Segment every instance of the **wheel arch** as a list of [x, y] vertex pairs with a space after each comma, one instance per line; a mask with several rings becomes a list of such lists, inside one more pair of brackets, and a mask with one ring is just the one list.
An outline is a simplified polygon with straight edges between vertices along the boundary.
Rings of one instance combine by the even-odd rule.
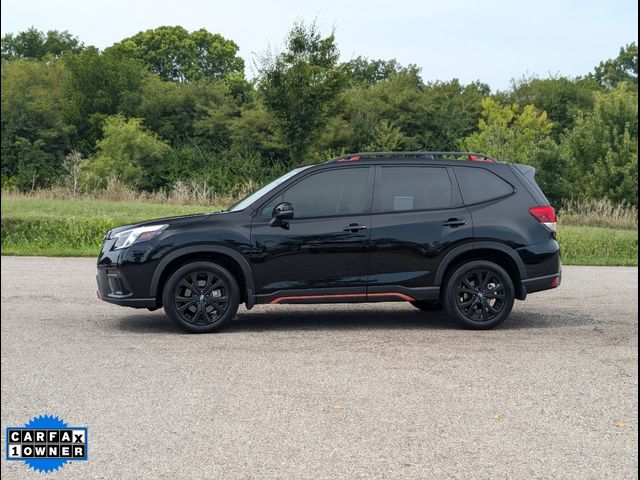
[[228, 247], [216, 245], [200, 245], [181, 248], [164, 257], [154, 271], [150, 287], [150, 296], [156, 299], [158, 306], [162, 306], [162, 291], [169, 276], [181, 266], [194, 261], [210, 261], [216, 263], [230, 271], [238, 283], [241, 293], [241, 301], [246, 303], [247, 308], [252, 308], [255, 303], [254, 292], [255, 292], [253, 275], [249, 262], [241, 253]]
[[[474, 260], [482, 260], [491, 261], [499, 265], [506, 270], [513, 282], [515, 289], [517, 299], [523, 300], [526, 296], [526, 292], [523, 287], [522, 280], [527, 278], [526, 270], [522, 260], [513, 249], [499, 243], [491, 242], [473, 242], [473, 243], [462, 245], [454, 249], [447, 254], [441, 263], [436, 273], [435, 280], [435, 285], [442, 286], [446, 279], [448, 274], [463, 263]], [[445, 290], [441, 288], [441, 294]]]

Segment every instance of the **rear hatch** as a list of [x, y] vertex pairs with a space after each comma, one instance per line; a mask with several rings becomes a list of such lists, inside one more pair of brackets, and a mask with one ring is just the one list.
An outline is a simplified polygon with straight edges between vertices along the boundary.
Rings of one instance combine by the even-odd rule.
[[543, 206], [550, 205], [549, 201], [535, 180], [535, 175], [536, 169], [532, 166], [521, 164], [511, 164], [512, 168], [518, 177], [521, 179], [524, 186], [534, 198], [538, 205]]

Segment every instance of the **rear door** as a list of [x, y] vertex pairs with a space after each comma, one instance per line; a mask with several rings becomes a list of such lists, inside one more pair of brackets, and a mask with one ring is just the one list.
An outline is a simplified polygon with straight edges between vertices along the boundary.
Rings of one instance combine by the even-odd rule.
[[470, 212], [463, 206], [458, 186], [450, 168], [442, 166], [412, 165], [377, 166], [376, 170], [371, 225], [368, 290], [370, 301], [384, 293], [395, 292], [417, 299], [431, 298], [436, 271], [444, 255], [456, 245], [473, 240], [473, 227]]

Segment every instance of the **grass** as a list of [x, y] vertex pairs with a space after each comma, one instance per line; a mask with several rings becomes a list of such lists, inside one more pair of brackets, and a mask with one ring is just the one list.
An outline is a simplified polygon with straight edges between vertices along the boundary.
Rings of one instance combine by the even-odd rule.
[[561, 246], [562, 263], [566, 265], [624, 266], [638, 266], [638, 230], [615, 229], [596, 227], [570, 226], [561, 226], [558, 231], [558, 240]]
[[[1, 208], [2, 238], [2, 255], [97, 256], [104, 233], [115, 226], [156, 218], [209, 211], [220, 210], [220, 206], [202, 205], [181, 205], [169, 203], [149, 203], [141, 201], [110, 201], [94, 199], [68, 200], [14, 195], [3, 195]], [[597, 220], [596, 225], [602, 221], [601, 217], [592, 213], [579, 217], [577, 207], [572, 210], [571, 215], [563, 216], [561, 211], [558, 239], [561, 245], [563, 263], [567, 265], [614, 265], [637, 266], [638, 237], [637, 224], [635, 228], [605, 228], [597, 226], [583, 226], [591, 216]], [[634, 225], [627, 213], [616, 220], [616, 225]]]
[[85, 256], [97, 256], [104, 233], [113, 227], [155, 218], [221, 210], [216, 206], [201, 206], [154, 203], [145, 203], [138, 201], [122, 201], [45, 199], [3, 195], [1, 207], [2, 241], [2, 255]]

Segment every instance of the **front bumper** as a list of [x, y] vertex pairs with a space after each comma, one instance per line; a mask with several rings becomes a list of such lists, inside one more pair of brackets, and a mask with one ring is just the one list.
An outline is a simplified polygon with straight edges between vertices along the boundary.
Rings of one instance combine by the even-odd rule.
[[118, 305], [136, 308], [157, 308], [157, 302], [156, 298], [141, 298], [134, 295], [125, 276], [117, 269], [113, 269], [99, 268], [96, 276], [97, 286], [97, 295], [101, 300]]

